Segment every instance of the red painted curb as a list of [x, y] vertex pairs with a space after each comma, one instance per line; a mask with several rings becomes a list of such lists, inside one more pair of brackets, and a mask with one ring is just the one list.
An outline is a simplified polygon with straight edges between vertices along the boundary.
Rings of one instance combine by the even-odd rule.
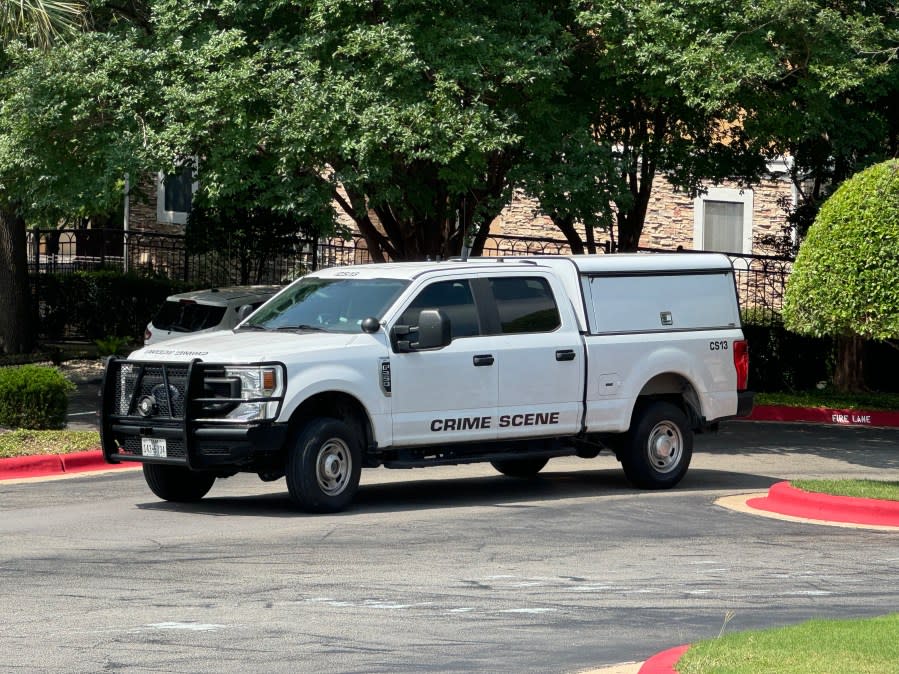
[[100, 450], [87, 451], [61, 455], [63, 467], [63, 472], [69, 473], [120, 467], [124, 464], [110, 464], [106, 463]]
[[46, 455], [17, 457], [0, 459], [0, 480], [40, 477], [65, 473], [73, 473], [122, 468], [133, 468], [141, 464], [106, 464], [101, 450], [92, 450], [63, 455]]
[[687, 644], [672, 648], [659, 653], [646, 660], [638, 671], [638, 674], [676, 674], [675, 666], [680, 659], [689, 649], [691, 645]]
[[787, 482], [779, 482], [771, 487], [766, 497], [747, 500], [748, 506], [756, 509], [809, 519], [882, 526], [892, 526], [899, 527], [899, 502], [832, 495], [808, 492], [793, 487]]
[[820, 423], [832, 425], [884, 427], [899, 427], [899, 412], [885, 411], [873, 411], [845, 410], [826, 408], [815, 408], [793, 407], [773, 405], [756, 405], [746, 420], [755, 421], [778, 421]]
[[63, 466], [59, 455], [42, 455], [38, 456], [28, 456], [0, 459], [0, 479], [11, 479], [29, 477], [36, 477], [63, 472]]

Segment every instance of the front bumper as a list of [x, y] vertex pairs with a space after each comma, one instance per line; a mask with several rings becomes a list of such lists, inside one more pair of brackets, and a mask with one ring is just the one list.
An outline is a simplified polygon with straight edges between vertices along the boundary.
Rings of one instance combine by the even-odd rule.
[[[248, 469], [267, 466], [283, 449], [288, 429], [285, 424], [273, 424], [230, 426], [197, 425], [186, 432], [181, 428], [162, 425], [142, 425], [133, 423], [120, 422], [103, 425], [101, 436], [104, 457], [108, 463], [118, 463], [126, 461], [179, 465], [198, 470], [221, 468]], [[166, 457], [143, 456], [142, 439], [166, 440]]]

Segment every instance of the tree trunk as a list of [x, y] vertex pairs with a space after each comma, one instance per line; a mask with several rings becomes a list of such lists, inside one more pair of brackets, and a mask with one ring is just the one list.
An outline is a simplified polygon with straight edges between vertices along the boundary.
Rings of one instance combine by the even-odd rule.
[[31, 298], [27, 266], [27, 242], [25, 222], [13, 206], [3, 205], [0, 209], [0, 354], [18, 354], [30, 352], [34, 348], [35, 338]]
[[865, 390], [865, 384], [863, 350], [864, 340], [857, 335], [838, 336], [836, 341], [837, 357], [834, 374], [834, 388], [840, 392], [857, 392]]
[[560, 230], [565, 237], [573, 254], [583, 254], [585, 250], [584, 242], [582, 240], [574, 225], [574, 218], [569, 214], [563, 215], [553, 214], [551, 218], [556, 227]]

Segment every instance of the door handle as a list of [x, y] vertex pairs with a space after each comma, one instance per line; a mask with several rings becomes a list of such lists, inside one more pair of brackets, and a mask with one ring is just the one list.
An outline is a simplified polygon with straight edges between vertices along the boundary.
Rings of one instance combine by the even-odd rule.
[[475, 367], [484, 366], [490, 366], [494, 364], [494, 356], [489, 354], [484, 355], [477, 355], [473, 356], [473, 363]]
[[557, 350], [555, 353], [555, 357], [557, 361], [571, 361], [575, 359], [576, 355], [574, 350], [570, 349], [563, 350]]

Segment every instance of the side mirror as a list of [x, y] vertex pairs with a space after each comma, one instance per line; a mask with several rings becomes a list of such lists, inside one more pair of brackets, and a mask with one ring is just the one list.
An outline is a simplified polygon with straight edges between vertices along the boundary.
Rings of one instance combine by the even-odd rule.
[[439, 309], [426, 309], [421, 311], [419, 318], [418, 332], [419, 340], [411, 345], [413, 349], [420, 350], [442, 348], [451, 343], [451, 327], [449, 318]]
[[237, 318], [239, 324], [253, 313], [255, 309], [252, 305], [247, 304], [239, 307], [237, 313]]
[[[452, 341], [450, 319], [440, 309], [427, 309], [420, 312], [418, 326], [396, 325], [390, 331], [391, 341], [397, 353], [406, 353], [414, 351], [436, 349], [446, 346]], [[416, 332], [419, 339], [413, 343], [410, 339]]]

